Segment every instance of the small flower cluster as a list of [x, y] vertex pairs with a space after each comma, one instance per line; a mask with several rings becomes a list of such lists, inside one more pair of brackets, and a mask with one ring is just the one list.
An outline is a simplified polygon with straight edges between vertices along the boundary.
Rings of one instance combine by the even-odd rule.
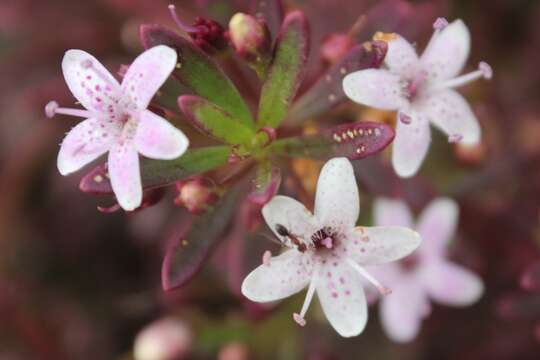
[[[382, 198], [375, 201], [375, 227], [355, 226], [360, 212], [358, 187], [351, 161], [366, 150], [366, 144], [357, 145], [354, 141], [362, 138], [355, 129], [343, 130], [343, 139], [334, 131], [335, 144], [354, 142], [354, 154], [347, 157], [335, 156], [323, 166], [318, 180], [313, 213], [293, 198], [275, 195], [280, 185], [279, 171], [261, 171], [261, 178], [268, 178], [271, 190], [259, 192], [257, 197], [264, 220], [286, 250], [277, 256], [265, 251], [261, 265], [246, 277], [241, 287], [242, 294], [254, 302], [269, 302], [285, 298], [307, 288], [306, 298], [300, 312], [292, 314], [295, 322], [304, 327], [306, 312], [316, 292], [328, 321], [340, 335], [347, 337], [359, 335], [367, 324], [367, 304], [363, 282], [371, 283], [384, 296], [380, 308], [384, 329], [395, 341], [410, 341], [418, 333], [421, 320], [430, 313], [430, 299], [443, 304], [461, 306], [472, 304], [482, 295], [483, 285], [478, 276], [446, 259], [446, 246], [455, 232], [458, 216], [458, 205], [451, 199], [436, 199], [424, 210], [414, 232], [411, 214], [403, 200]], [[128, 212], [139, 208], [144, 200], [139, 155], [150, 159], [171, 160], [179, 158], [188, 150], [189, 140], [182, 132], [154, 110], [152, 99], [174, 71], [184, 66], [173, 46], [163, 44], [151, 47], [136, 58], [126, 70], [121, 83], [93, 56], [81, 50], [68, 50], [62, 62], [62, 70], [69, 89], [84, 109], [62, 108], [54, 100], [46, 105], [45, 111], [48, 118], [58, 114], [77, 116], [86, 119], [71, 130], [62, 142], [58, 158], [58, 169], [62, 175], [71, 174], [108, 152], [107, 170], [112, 189], [121, 207]], [[450, 143], [478, 144], [482, 130], [467, 101], [453, 89], [479, 78], [491, 79], [492, 71], [485, 61], [480, 63], [477, 71], [458, 77], [469, 55], [470, 35], [461, 19], [450, 24], [442, 18], [434, 23], [435, 31], [421, 58], [410, 43], [398, 34], [376, 34], [374, 40], [387, 44], [384, 68], [369, 68], [348, 73], [343, 66], [339, 71], [343, 75], [342, 90], [352, 101], [379, 109], [397, 111], [392, 161], [396, 173], [403, 178], [417, 173], [429, 147], [431, 123], [447, 134]], [[240, 56], [246, 59], [259, 76], [271, 78], [280, 69], [267, 71], [272, 56], [270, 32], [265, 22], [245, 14], [237, 14], [231, 20], [227, 36], [221, 25], [212, 20], [197, 19], [194, 26], [183, 25], [171, 5], [170, 10], [178, 26], [189, 34], [194, 44], [209, 53], [223, 50], [228, 38]], [[226, 101], [218, 106], [196, 96], [180, 96], [178, 104], [200, 130], [230, 142], [229, 163], [236, 164], [250, 157], [264, 159], [276, 138], [275, 128], [262, 122], [257, 130], [247, 121], [228, 129], [229, 112], [225, 111]], [[176, 181], [179, 194], [175, 202], [199, 214], [211, 208], [218, 200], [217, 191], [200, 180]], [[277, 90], [267, 83], [262, 92], [280, 91], [279, 86], [292, 88], [289, 102], [299, 85], [281, 79]], [[295, 13], [283, 26], [294, 28], [302, 17]], [[200, 114], [206, 111], [215, 122], [198, 123]], [[200, 56], [201, 71], [208, 67], [209, 59], [205, 53]], [[383, 137], [379, 127], [365, 131], [376, 138]], [[140, 352], [151, 351], [151, 345], [140, 345]], [[279, 40], [288, 42], [293, 37], [285, 33]], [[418, 248], [418, 252], [405, 258]]]

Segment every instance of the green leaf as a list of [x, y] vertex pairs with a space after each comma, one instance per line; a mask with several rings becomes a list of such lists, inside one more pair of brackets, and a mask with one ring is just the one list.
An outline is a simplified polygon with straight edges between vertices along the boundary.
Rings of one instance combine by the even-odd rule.
[[347, 99], [342, 87], [343, 78], [349, 73], [360, 70], [370, 68], [378, 68], [382, 63], [386, 54], [387, 46], [385, 42], [379, 41], [372, 41], [353, 47], [339, 62], [335, 64], [323, 75], [319, 79], [311, 88], [296, 101], [290, 110], [287, 119], [287, 125], [299, 125], [306, 119], [320, 115], [338, 105], [342, 103]]
[[283, 23], [280, 34], [277, 40], [275, 54], [262, 88], [259, 107], [258, 120], [259, 126], [268, 126], [276, 128], [285, 117], [288, 109], [299, 87], [302, 80], [309, 50], [309, 33], [307, 20], [302, 12], [295, 11], [288, 14]]
[[[149, 188], [163, 186], [207, 171], [223, 165], [227, 163], [230, 153], [230, 147], [226, 146], [215, 146], [211, 147], [197, 148], [188, 150], [185, 154], [178, 158], [173, 160], [159, 160], [143, 159], [141, 165], [142, 180], [144, 189]], [[84, 192], [98, 194], [111, 194], [112, 190], [107, 171], [106, 166], [100, 165], [83, 177], [80, 183], [80, 189]]]
[[178, 98], [178, 105], [185, 115], [188, 121], [195, 127], [205, 134], [211, 136], [228, 144], [236, 145], [243, 144], [249, 144], [255, 136], [255, 132], [236, 121], [227, 113], [224, 110], [202, 98], [196, 96], [186, 95]]
[[198, 271], [202, 266], [214, 247], [223, 239], [229, 223], [236, 213], [237, 207], [242, 195], [246, 191], [239, 186], [235, 189], [231, 190], [216, 204], [214, 208], [195, 220], [187, 233], [178, 237], [176, 242], [170, 245], [166, 253], [162, 268], [162, 282], [164, 290], [170, 290], [180, 287], [189, 281]]
[[221, 107], [248, 128], [255, 128], [250, 110], [235, 86], [222, 70], [210, 57], [189, 41], [181, 37], [175, 33], [159, 25], [142, 25], [140, 31], [143, 44], [146, 49], [161, 44], [169, 46], [175, 49], [178, 53], [179, 64], [173, 73], [182, 83], [198, 95], [203, 97]]
[[322, 131], [318, 134], [280, 139], [270, 145], [270, 150], [273, 154], [294, 157], [300, 157], [318, 159], [325, 159], [343, 156], [353, 160], [360, 159], [378, 152], [384, 149], [393, 139], [395, 134], [392, 128], [386, 124], [371, 122], [359, 122], [355, 123], [341, 125]]
[[248, 197], [250, 201], [256, 204], [263, 205], [267, 203], [277, 192], [281, 183], [281, 173], [279, 168], [272, 165], [270, 161], [266, 160], [261, 162], [258, 165], [253, 188]]

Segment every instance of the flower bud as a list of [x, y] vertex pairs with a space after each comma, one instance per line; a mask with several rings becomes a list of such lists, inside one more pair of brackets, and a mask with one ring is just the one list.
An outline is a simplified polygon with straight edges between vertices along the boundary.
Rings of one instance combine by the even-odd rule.
[[229, 37], [238, 55], [247, 60], [255, 70], [259, 72], [261, 68], [267, 65], [270, 60], [271, 40], [270, 33], [264, 21], [259, 20], [252, 16], [242, 13], [236, 13], [231, 19], [229, 23]]
[[184, 322], [173, 318], [163, 318], [149, 325], [140, 332], [135, 339], [134, 350], [134, 360], [172, 360], [185, 358], [190, 351], [193, 338], [191, 331]]
[[225, 345], [221, 348], [218, 354], [218, 360], [245, 360], [249, 359], [248, 349], [245, 344], [233, 342]]
[[218, 193], [215, 185], [201, 178], [200, 178], [190, 180], [177, 182], [176, 185], [178, 193], [174, 201], [176, 205], [183, 206], [189, 211], [196, 214], [201, 214], [208, 210], [218, 199]]

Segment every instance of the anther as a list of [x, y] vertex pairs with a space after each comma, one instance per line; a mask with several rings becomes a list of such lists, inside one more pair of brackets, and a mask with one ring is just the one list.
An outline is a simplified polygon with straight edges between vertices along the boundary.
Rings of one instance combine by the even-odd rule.
[[293, 313], [293, 318], [295, 322], [299, 325], [303, 327], [306, 325], [306, 320], [297, 313]]
[[446, 18], [442, 17], [440, 17], [436, 19], [436, 20], [433, 24], [433, 26], [434, 30], [439, 31], [440, 31], [447, 27], [449, 24]]
[[262, 259], [262, 263], [267, 266], [270, 266], [270, 260], [272, 255], [270, 251], [268, 250], [264, 252]]
[[491, 67], [487, 62], [481, 61], [478, 66], [478, 69], [481, 71], [484, 78], [485, 79], [491, 79], [493, 75], [493, 71]]
[[459, 143], [463, 138], [464, 137], [460, 134], [453, 134], [448, 137], [448, 142], [451, 143]]
[[55, 101], [50, 101], [45, 107], [45, 113], [48, 118], [53, 118], [56, 113], [57, 108], [58, 110], [59, 104]]
[[407, 125], [411, 123], [412, 122], [412, 118], [408, 115], [402, 112], [401, 111], [398, 115], [399, 121]]

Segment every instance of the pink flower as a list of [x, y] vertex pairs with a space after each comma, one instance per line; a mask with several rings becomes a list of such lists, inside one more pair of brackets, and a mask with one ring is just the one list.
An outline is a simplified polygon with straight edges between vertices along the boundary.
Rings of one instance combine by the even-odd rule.
[[343, 81], [343, 88], [348, 97], [358, 103], [385, 110], [398, 110], [397, 123], [392, 158], [394, 168], [398, 175], [404, 177], [413, 176], [418, 170], [427, 152], [431, 138], [429, 125], [429, 121], [449, 136], [449, 142], [462, 142], [466, 144], [474, 144], [479, 142], [481, 131], [477, 119], [464, 98], [452, 89], [482, 77], [488, 79], [492, 77], [492, 71], [487, 63], [481, 62], [477, 71], [456, 78], [461, 71], [469, 54], [470, 36], [468, 29], [460, 19], [449, 25], [444, 19], [438, 19], [434, 25], [435, 31], [421, 58], [417, 56], [415, 48], [404, 38], [396, 34], [387, 34], [383, 37], [388, 43], [388, 50], [385, 60], [386, 69], [373, 69], [363, 70], [347, 75]]
[[108, 167], [112, 188], [121, 206], [126, 210], [133, 210], [141, 204], [142, 190], [138, 154], [155, 159], [174, 159], [183, 154], [190, 143], [183, 133], [161, 117], [146, 109], [154, 95], [166, 80], [176, 66], [177, 56], [174, 50], [165, 46], [157, 46], [146, 51], [136, 58], [127, 71], [121, 84], [110, 74], [100, 62], [91, 55], [81, 50], [68, 50], [62, 60], [62, 70], [69, 89], [85, 110], [61, 108], [52, 100], [45, 108], [46, 116], [51, 117], [57, 114], [63, 114], [87, 118], [69, 132], [62, 143], [57, 162], [60, 173], [66, 175], [78, 170], [102, 155], [108, 152]]
[[265, 255], [263, 263], [246, 277], [242, 285], [242, 293], [253, 302], [269, 302], [285, 298], [298, 292], [308, 286], [307, 294], [300, 314], [293, 314], [294, 320], [301, 325], [305, 325], [304, 317], [315, 292], [317, 293], [324, 312], [329, 321], [338, 333], [345, 337], [355, 336], [362, 332], [367, 322], [367, 307], [362, 281], [366, 279], [377, 287], [381, 293], [389, 293], [388, 289], [379, 284], [362, 266], [375, 265], [397, 260], [411, 253], [420, 243], [420, 236], [412, 230], [402, 227], [355, 227], [359, 212], [359, 194], [352, 166], [346, 158], [334, 158], [326, 163], [321, 172], [317, 187], [314, 216], [300, 203], [290, 197], [276, 196], [262, 208], [263, 217], [282, 244], [289, 248], [276, 258]]
[[[452, 238], [456, 228], [458, 217], [458, 206], [453, 200], [446, 198], [438, 198], [431, 202], [424, 210], [420, 216], [416, 228], [423, 240], [423, 244], [415, 255], [406, 259], [398, 264], [392, 264], [383, 269], [372, 269], [375, 273], [393, 287], [393, 296], [383, 298], [380, 309], [382, 324], [385, 331], [390, 338], [399, 342], [405, 342], [413, 340], [417, 334], [422, 320], [429, 315], [431, 307], [430, 300], [444, 305], [455, 306], [467, 306], [477, 301], [483, 293], [483, 284], [480, 278], [466, 269], [456, 264], [446, 260], [448, 243]], [[380, 198], [375, 201], [374, 208], [374, 219], [376, 224], [380, 226], [397, 225], [411, 227], [413, 223], [411, 213], [403, 201]]]

